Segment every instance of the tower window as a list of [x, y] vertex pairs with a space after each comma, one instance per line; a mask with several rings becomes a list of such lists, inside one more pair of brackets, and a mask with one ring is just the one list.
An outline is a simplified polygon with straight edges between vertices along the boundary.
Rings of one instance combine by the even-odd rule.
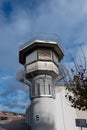
[[37, 60], [37, 51], [35, 51], [33, 52], [26, 57], [26, 64], [29, 64]]
[[40, 94], [40, 84], [36, 84], [35, 87], [35, 96], [39, 96]]
[[36, 84], [32, 86], [34, 87], [31, 87], [31, 97], [40, 96], [40, 84], [36, 83], [34, 83]]
[[58, 59], [57, 55], [53, 52], [53, 60], [58, 66]]
[[31, 86], [31, 97], [35, 96], [35, 88], [34, 84], [32, 88]]
[[48, 85], [49, 91], [49, 95], [51, 95], [51, 88], [50, 84]]
[[38, 50], [38, 58], [41, 60], [52, 60], [52, 51], [51, 50], [47, 50], [42, 49]]

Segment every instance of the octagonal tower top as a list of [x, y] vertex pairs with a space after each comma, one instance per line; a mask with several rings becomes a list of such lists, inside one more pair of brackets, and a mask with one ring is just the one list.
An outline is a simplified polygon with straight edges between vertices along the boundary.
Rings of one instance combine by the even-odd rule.
[[63, 58], [64, 54], [64, 53], [62, 49], [58, 43], [57, 42], [46, 40], [48, 41], [42, 40], [34, 40], [34, 41], [28, 44], [26, 44], [22, 47], [19, 49], [19, 62], [24, 65], [25, 64], [26, 56], [33, 52], [35, 50], [39, 48], [41, 48], [50, 49], [54, 51], [58, 57], [59, 61]]

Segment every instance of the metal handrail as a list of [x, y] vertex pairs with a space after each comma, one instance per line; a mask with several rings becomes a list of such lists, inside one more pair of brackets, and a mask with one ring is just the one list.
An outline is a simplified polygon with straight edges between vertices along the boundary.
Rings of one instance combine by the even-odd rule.
[[63, 52], [64, 50], [61, 44], [62, 42], [59, 37], [55, 34], [45, 34], [47, 33], [43, 34], [36, 35], [30, 38], [29, 40], [29, 37], [27, 41], [26, 39], [24, 40], [22, 41], [24, 42], [19, 43], [19, 50], [21, 50], [25, 47], [29, 45], [31, 43], [36, 40], [49, 41], [51, 41], [56, 42]]

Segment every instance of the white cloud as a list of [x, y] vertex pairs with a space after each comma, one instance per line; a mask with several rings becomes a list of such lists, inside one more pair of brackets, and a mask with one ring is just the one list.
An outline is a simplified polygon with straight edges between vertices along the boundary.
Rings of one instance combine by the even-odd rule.
[[7, 80], [12, 78], [12, 76], [7, 75], [5, 76], [0, 77], [1, 82], [3, 80]]
[[[17, 52], [18, 48], [18, 43], [27, 37], [31, 38], [31, 34], [40, 33], [49, 33], [53, 34], [54, 33], [58, 35], [61, 39], [63, 42], [63, 46], [65, 49], [66, 57], [69, 58], [69, 49], [73, 56], [81, 54], [80, 53], [79, 49], [77, 54], [76, 52], [79, 45], [87, 42], [87, 35], [86, 37], [87, 31], [87, 0], [81, 1], [83, 0], [70, 0], [72, 1], [66, 0], [61, 0], [63, 1], [57, 0], [49, 0], [51, 1], [45, 0], [46, 1], [39, 3], [36, 9], [34, 4], [30, 10], [30, 8], [29, 4], [26, 4], [26, 6], [23, 6], [23, 1], [20, 3], [16, 3], [19, 1], [15, 0], [17, 1], [11, 1], [12, 9], [12, 11], [9, 18], [5, 16], [5, 15], [2, 9], [0, 12], [0, 68], [5, 74], [6, 72], [6, 76], [1, 78], [7, 85], [7, 87], [4, 91], [2, 95], [2, 97], [8, 96], [12, 93], [14, 93], [14, 90], [18, 91], [20, 85], [14, 80], [14, 76], [10, 81], [10, 75], [14, 75], [15, 74], [18, 67], [19, 67], [18, 60]], [[2, 6], [3, 2], [5, 2], [8, 0], [1, 0], [0, 3], [0, 9]], [[83, 46], [85, 54], [87, 49], [86, 50], [87, 45], [85, 43]], [[69, 59], [67, 62], [71, 65], [72, 65], [72, 60]], [[25, 92], [26, 94], [26, 89]]]

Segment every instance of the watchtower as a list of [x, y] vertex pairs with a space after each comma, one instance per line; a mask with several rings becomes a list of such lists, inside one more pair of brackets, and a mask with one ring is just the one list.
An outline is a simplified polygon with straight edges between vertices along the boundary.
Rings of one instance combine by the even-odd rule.
[[30, 122], [31, 130], [56, 130], [55, 126], [54, 113], [54, 106], [55, 94], [55, 90], [53, 85], [53, 81], [58, 75], [59, 74], [58, 69], [58, 65], [62, 58], [63, 58], [64, 54], [61, 47], [59, 46], [57, 42], [51, 41], [38, 40], [34, 40], [34, 41], [26, 45], [19, 49], [19, 62], [24, 65], [26, 78], [30, 83], [31, 81], [30, 92], [31, 105], [30, 110]]

